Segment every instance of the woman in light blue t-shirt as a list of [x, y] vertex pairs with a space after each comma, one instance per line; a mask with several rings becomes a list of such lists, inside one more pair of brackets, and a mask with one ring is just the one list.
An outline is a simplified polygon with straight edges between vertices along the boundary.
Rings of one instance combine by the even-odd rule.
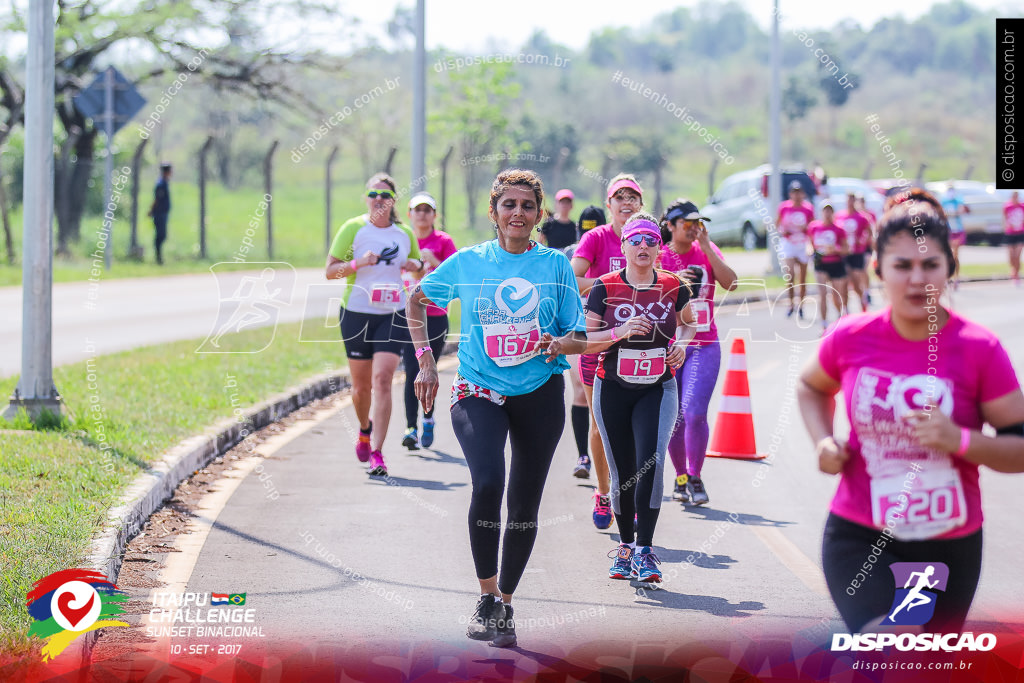
[[[452, 299], [461, 299], [461, 338], [458, 355], [459, 369], [451, 393], [452, 424], [473, 478], [468, 533], [482, 595], [469, 622], [467, 635], [474, 640], [490, 640], [495, 647], [510, 647], [516, 644], [511, 598], [523, 574], [536, 538], [540, 500], [551, 461], [564, 427], [564, 355], [581, 353], [586, 349], [585, 320], [575, 278], [567, 258], [559, 251], [542, 246], [529, 237], [543, 216], [543, 191], [539, 177], [534, 172], [511, 168], [497, 175], [491, 190], [489, 211], [497, 239], [458, 251], [422, 280], [410, 296], [406, 311], [420, 370], [414, 386], [425, 411], [432, 408], [438, 389], [438, 372], [425, 333], [427, 301], [445, 308]], [[507, 515], [499, 579], [498, 558], [502, 534], [501, 507], [505, 478], [504, 448], [510, 439], [512, 445], [508, 489]]]

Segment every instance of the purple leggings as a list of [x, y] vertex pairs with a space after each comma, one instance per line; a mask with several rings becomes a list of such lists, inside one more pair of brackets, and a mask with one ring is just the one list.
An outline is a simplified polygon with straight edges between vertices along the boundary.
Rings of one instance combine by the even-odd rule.
[[709, 437], [708, 408], [718, 376], [721, 362], [721, 350], [718, 340], [708, 344], [687, 346], [684, 364], [676, 371], [675, 378], [678, 384], [680, 406], [673, 432], [668, 445], [668, 451], [678, 476], [684, 473], [691, 477], [699, 477], [705, 458]]

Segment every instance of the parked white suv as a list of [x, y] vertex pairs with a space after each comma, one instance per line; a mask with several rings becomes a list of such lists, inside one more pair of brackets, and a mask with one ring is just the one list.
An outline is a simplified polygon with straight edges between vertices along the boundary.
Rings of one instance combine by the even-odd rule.
[[[749, 250], [765, 246], [767, 227], [763, 218], [771, 212], [768, 198], [768, 179], [771, 169], [770, 165], [765, 164], [754, 169], [733, 174], [723, 180], [702, 211], [710, 220], [708, 224], [709, 235], [714, 242], [721, 245], [738, 244]], [[813, 181], [805, 171], [792, 168], [783, 168], [780, 201], [787, 198], [787, 189], [792, 181], [799, 180], [808, 198], [813, 201], [816, 191]], [[776, 217], [772, 215], [770, 219], [774, 221]]]
[[[1008, 200], [1011, 192], [1007, 190], [997, 190], [992, 183], [964, 180], [953, 180], [954, 191], [968, 208], [969, 212], [961, 216], [968, 243], [988, 242], [993, 245], [1001, 245], [1004, 233], [1003, 218], [1003, 207]], [[947, 190], [949, 181], [927, 182], [925, 188], [941, 201]]]

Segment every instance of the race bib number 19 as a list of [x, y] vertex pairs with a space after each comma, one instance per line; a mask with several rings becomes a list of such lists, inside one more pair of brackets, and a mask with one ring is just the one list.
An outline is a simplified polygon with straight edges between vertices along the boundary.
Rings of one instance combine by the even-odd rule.
[[529, 323], [509, 324], [498, 324], [484, 325], [483, 330], [485, 349], [488, 356], [500, 367], [507, 367], [521, 364], [538, 354], [537, 347], [540, 340], [540, 330], [535, 320]]
[[665, 371], [666, 350], [662, 348], [641, 350], [631, 349], [620, 349], [618, 353], [618, 363], [617, 374], [625, 381], [636, 384], [653, 384], [660, 380]]

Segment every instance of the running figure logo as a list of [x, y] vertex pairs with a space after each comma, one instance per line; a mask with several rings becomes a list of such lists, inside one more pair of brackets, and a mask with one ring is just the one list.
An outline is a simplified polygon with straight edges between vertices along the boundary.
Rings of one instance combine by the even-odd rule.
[[894, 576], [896, 591], [892, 606], [888, 615], [880, 625], [918, 626], [926, 624], [933, 616], [937, 598], [936, 590], [945, 591], [947, 585], [949, 572], [947, 565], [941, 562], [927, 563], [903, 563], [891, 563], [890, 568]]
[[[268, 347], [273, 340], [281, 308], [290, 305], [296, 277], [294, 269], [287, 263], [266, 263], [258, 276], [234, 271], [218, 271], [219, 263], [211, 267], [220, 289], [219, 310], [210, 334], [197, 349], [196, 353], [256, 353]], [[230, 351], [222, 348], [222, 338], [226, 335], [259, 327], [267, 328], [266, 334], [253, 344], [259, 348], [239, 349], [235, 344]]]

